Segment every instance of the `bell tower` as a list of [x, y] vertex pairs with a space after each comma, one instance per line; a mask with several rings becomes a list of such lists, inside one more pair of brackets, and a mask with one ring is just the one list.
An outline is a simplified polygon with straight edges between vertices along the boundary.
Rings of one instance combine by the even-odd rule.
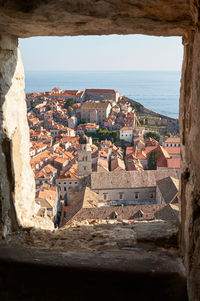
[[81, 135], [79, 141], [80, 147], [78, 151], [78, 175], [81, 177], [90, 175], [92, 172], [92, 166], [91, 151], [91, 147], [89, 143], [89, 138], [85, 135]]

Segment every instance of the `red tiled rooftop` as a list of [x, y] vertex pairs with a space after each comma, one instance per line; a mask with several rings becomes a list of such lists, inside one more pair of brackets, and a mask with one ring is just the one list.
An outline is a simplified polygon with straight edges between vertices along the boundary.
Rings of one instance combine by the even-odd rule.
[[180, 137], [170, 137], [166, 139], [165, 142], [166, 143], [170, 143], [168, 144], [173, 143], [180, 143]]
[[147, 146], [144, 151], [146, 154], [148, 158], [149, 156], [150, 155], [152, 151], [157, 149], [157, 146]]
[[123, 127], [119, 130], [121, 131], [134, 130], [130, 127]]
[[180, 147], [167, 147], [163, 148], [168, 152], [169, 156], [171, 154], [180, 154]]
[[86, 89], [85, 91], [86, 93], [89, 92], [105, 93], [112, 93], [110, 92], [114, 93], [119, 92], [113, 89]]
[[170, 168], [180, 168], [180, 160], [182, 159], [178, 158], [169, 158], [171, 159], [167, 159], [167, 167]]

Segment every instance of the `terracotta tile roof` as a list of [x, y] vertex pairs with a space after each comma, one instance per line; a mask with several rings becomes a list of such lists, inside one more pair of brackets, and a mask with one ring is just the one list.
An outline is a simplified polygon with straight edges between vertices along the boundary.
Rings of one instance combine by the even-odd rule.
[[69, 160], [72, 160], [74, 157], [74, 155], [69, 152], [65, 151], [64, 153], [63, 151], [63, 157]]
[[[44, 190], [39, 191], [38, 195], [38, 199], [45, 200], [49, 203], [50, 207], [54, 207], [55, 202], [57, 197], [57, 193], [56, 191], [44, 189]], [[42, 203], [41, 206], [42, 208]]]
[[179, 158], [169, 158], [171, 159], [167, 159], [167, 167], [169, 168], [173, 168], [180, 169], [180, 163], [181, 159]]
[[55, 152], [61, 154], [62, 154], [63, 150], [63, 148], [59, 146], [57, 148], [56, 146]]
[[163, 148], [168, 152], [169, 155], [178, 154], [180, 154], [180, 147], [167, 147]]
[[97, 164], [97, 171], [99, 168], [103, 168], [105, 171], [109, 171], [108, 166], [108, 160], [101, 157], [99, 159], [98, 157]]
[[168, 204], [156, 212], [155, 213], [155, 218], [165, 220], [172, 220], [178, 222], [179, 222], [179, 206], [174, 204]]
[[87, 93], [88, 92], [103, 93], [114, 93], [119, 92], [113, 89], [86, 89], [85, 92]]
[[146, 152], [147, 157], [149, 157], [152, 151], [157, 149], [157, 146], [147, 146], [144, 150], [145, 154]]
[[120, 128], [120, 131], [124, 131], [131, 130], [133, 131], [133, 128], [129, 127], [124, 127]]
[[61, 91], [61, 88], [60, 88], [57, 86], [53, 88], [52, 91], [56, 90]]
[[73, 128], [65, 127], [64, 128], [65, 130], [70, 132], [74, 132], [74, 129]]
[[65, 136], [61, 138], [60, 141], [61, 142], [65, 143], [69, 142], [73, 144], [77, 143], [79, 141], [79, 137], [75, 137]]
[[180, 137], [171, 137], [167, 138], [164, 142], [165, 143], [170, 143], [168, 144], [173, 143], [180, 143]]
[[53, 161], [59, 163], [63, 164], [67, 161], [69, 161], [67, 159], [62, 157], [59, 157], [57, 158]]
[[117, 157], [117, 158], [111, 160], [111, 169], [112, 171], [116, 171], [125, 170], [125, 165], [123, 160]]
[[162, 180], [157, 181], [157, 186], [160, 191], [161, 194], [163, 198], [166, 203], [169, 203], [174, 200], [174, 197], [177, 196], [179, 188], [179, 180], [175, 178], [169, 176], [169, 177], [161, 179]]
[[52, 179], [54, 175], [55, 172], [57, 172], [57, 169], [52, 166], [49, 163], [47, 166], [43, 167], [40, 171], [36, 172], [35, 173], [35, 179], [40, 180], [38, 179], [48, 180]]
[[91, 174], [91, 187], [93, 190], [110, 189], [118, 188], [116, 189], [124, 188], [155, 187], [156, 185], [156, 181], [169, 176], [174, 176], [172, 177], [177, 178], [177, 174], [175, 170], [147, 170], [143, 171], [123, 171], [115, 172], [115, 171], [107, 173], [107, 172], [98, 173], [95, 172]]
[[[151, 205], [141, 205], [118, 207], [111, 207], [89, 208], [81, 208], [71, 219], [68, 223], [69, 224], [73, 221], [80, 221], [92, 219], [102, 219], [100, 220], [109, 219], [113, 219], [115, 218], [121, 220], [131, 220], [129, 221], [138, 220], [142, 221], [147, 220], [151, 220], [155, 219], [155, 213], [165, 207], [167, 206], [163, 204], [153, 204]], [[167, 220], [169, 216], [167, 214], [166, 216], [162, 216], [163, 219]]]
[[130, 146], [132, 147], [126, 147], [126, 155], [127, 155], [133, 152], [135, 153], [135, 146]]
[[66, 179], [66, 181], [69, 180], [78, 180], [78, 164], [73, 164], [69, 170], [65, 172], [61, 173], [60, 177], [56, 179], [56, 181], [61, 180], [65, 181]]
[[135, 153], [136, 158], [141, 160], [141, 159], [145, 160], [143, 159], [147, 159], [147, 156], [145, 152], [143, 151], [145, 150], [141, 150], [139, 149], [136, 153], [136, 155]]
[[52, 173], [57, 172], [57, 169], [52, 166], [51, 164], [48, 164], [44, 167], [42, 168], [48, 173]]
[[155, 146], [159, 145], [159, 142], [154, 139], [150, 137], [146, 139], [145, 140], [146, 146]]

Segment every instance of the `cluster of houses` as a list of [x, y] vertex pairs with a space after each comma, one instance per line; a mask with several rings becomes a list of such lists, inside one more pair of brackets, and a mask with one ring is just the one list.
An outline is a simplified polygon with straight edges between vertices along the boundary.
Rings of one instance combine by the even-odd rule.
[[[38, 114], [42, 114], [44, 117], [44, 123], [45, 127], [53, 127], [59, 120], [59, 123], [70, 128], [75, 128], [81, 120], [87, 121], [88, 124], [87, 131], [94, 131], [99, 128], [99, 126], [109, 130], [120, 130], [121, 127], [126, 126], [134, 127], [136, 125], [137, 121], [136, 113], [131, 105], [118, 91], [110, 89], [86, 89], [85, 91], [73, 90], [67, 90], [63, 91], [57, 87], [52, 90], [42, 93], [27, 93], [27, 101], [28, 111], [32, 112], [33, 105]], [[70, 100], [74, 101], [69, 111], [66, 107], [66, 103]], [[33, 115], [32, 121], [34, 124], [36, 120]], [[50, 110], [46, 111], [46, 107], [50, 107]], [[82, 129], [80, 124], [78, 131]]]
[[[30, 163], [35, 175], [36, 189], [35, 214], [52, 219], [56, 225], [61, 225], [73, 219], [80, 210], [88, 208], [97, 210], [103, 207], [138, 206], [148, 206], [158, 204], [162, 205], [178, 203], [178, 183], [180, 164], [180, 137], [166, 137], [162, 143], [150, 138], [144, 139], [145, 128], [138, 126], [136, 113], [130, 104], [115, 90], [95, 89], [86, 89], [85, 91], [71, 90], [63, 91], [57, 87], [52, 90], [42, 93], [27, 93], [28, 119], [30, 130]], [[121, 144], [116, 145], [109, 140], [100, 141], [94, 145], [91, 137], [86, 137], [87, 133], [95, 132], [100, 128], [119, 131]], [[155, 159], [156, 170], [148, 170], [152, 152], [156, 155]], [[173, 194], [169, 197], [165, 192], [165, 186], [172, 186]]]

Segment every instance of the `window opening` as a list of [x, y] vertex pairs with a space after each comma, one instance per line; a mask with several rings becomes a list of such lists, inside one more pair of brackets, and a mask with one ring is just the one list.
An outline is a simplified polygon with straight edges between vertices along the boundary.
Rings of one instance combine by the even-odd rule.
[[139, 192], [135, 192], [135, 199], [139, 199]]
[[120, 193], [119, 195], [119, 199], [122, 200], [123, 200], [123, 193]]
[[[80, 82], [80, 87], [67, 86], [68, 81], [60, 87], [56, 85], [51, 89], [43, 89], [46, 91], [35, 91], [35, 86], [31, 92], [26, 86], [26, 98], [28, 110], [28, 120], [30, 128], [31, 146], [30, 152], [31, 156], [31, 163], [35, 172], [37, 193], [40, 189], [54, 189], [68, 191], [79, 192], [87, 186], [93, 193], [97, 191], [91, 187], [91, 174], [105, 172], [110, 173], [139, 172], [169, 170], [173, 168], [179, 171], [180, 158], [178, 152], [172, 148], [181, 146], [176, 140], [179, 136], [178, 127], [178, 114], [164, 118], [159, 117], [164, 115], [164, 106], [158, 114], [150, 101], [151, 92], [143, 89], [152, 85], [151, 78], [155, 77], [158, 84], [151, 89], [155, 92], [163, 85], [164, 88], [167, 78], [161, 73], [157, 74], [151, 71], [147, 81], [141, 80], [136, 86], [135, 81], [139, 74], [131, 71], [123, 74], [125, 80], [118, 78], [118, 82], [113, 82], [114, 89], [107, 86], [109, 82], [107, 76], [115, 79], [115, 74], [104, 74], [105, 78], [103, 82], [106, 87], [92, 87], [92, 89], [82, 87]], [[119, 206], [119, 200], [124, 200], [124, 193], [118, 190], [127, 188], [121, 187], [123, 181], [130, 184], [129, 191], [126, 195], [125, 205], [129, 206], [136, 205], [146, 205], [152, 198], [154, 202], [158, 202], [157, 192], [159, 183], [154, 182], [155, 193], [151, 192], [148, 186], [144, 194], [143, 187], [131, 187], [131, 178], [127, 177], [126, 182], [119, 174], [118, 185], [111, 185], [112, 194], [109, 194], [109, 206]], [[88, 137], [83, 144], [79, 144], [79, 138], [82, 133]], [[108, 195], [101, 190], [99, 195], [103, 196], [103, 200], [107, 200]], [[121, 84], [133, 87], [128, 92]], [[148, 115], [147, 111], [143, 111], [142, 106], [153, 111]], [[92, 81], [87, 77], [89, 88]], [[66, 77], [72, 75], [67, 70]], [[68, 184], [72, 186], [68, 188], [62, 186]], [[73, 181], [63, 183], [65, 179]], [[141, 103], [140, 107], [134, 102]], [[63, 195], [59, 195], [60, 202]], [[96, 202], [100, 202], [98, 195]], [[50, 185], [46, 188], [43, 184]], [[35, 164], [37, 157], [39, 162]], [[117, 181], [110, 181], [116, 184]], [[74, 182], [74, 178], [79, 180]], [[134, 192], [135, 188], [139, 192]], [[97, 182], [101, 183], [100, 178]], [[55, 82], [59, 82], [59, 78]], [[91, 141], [87, 140], [91, 137]]]

